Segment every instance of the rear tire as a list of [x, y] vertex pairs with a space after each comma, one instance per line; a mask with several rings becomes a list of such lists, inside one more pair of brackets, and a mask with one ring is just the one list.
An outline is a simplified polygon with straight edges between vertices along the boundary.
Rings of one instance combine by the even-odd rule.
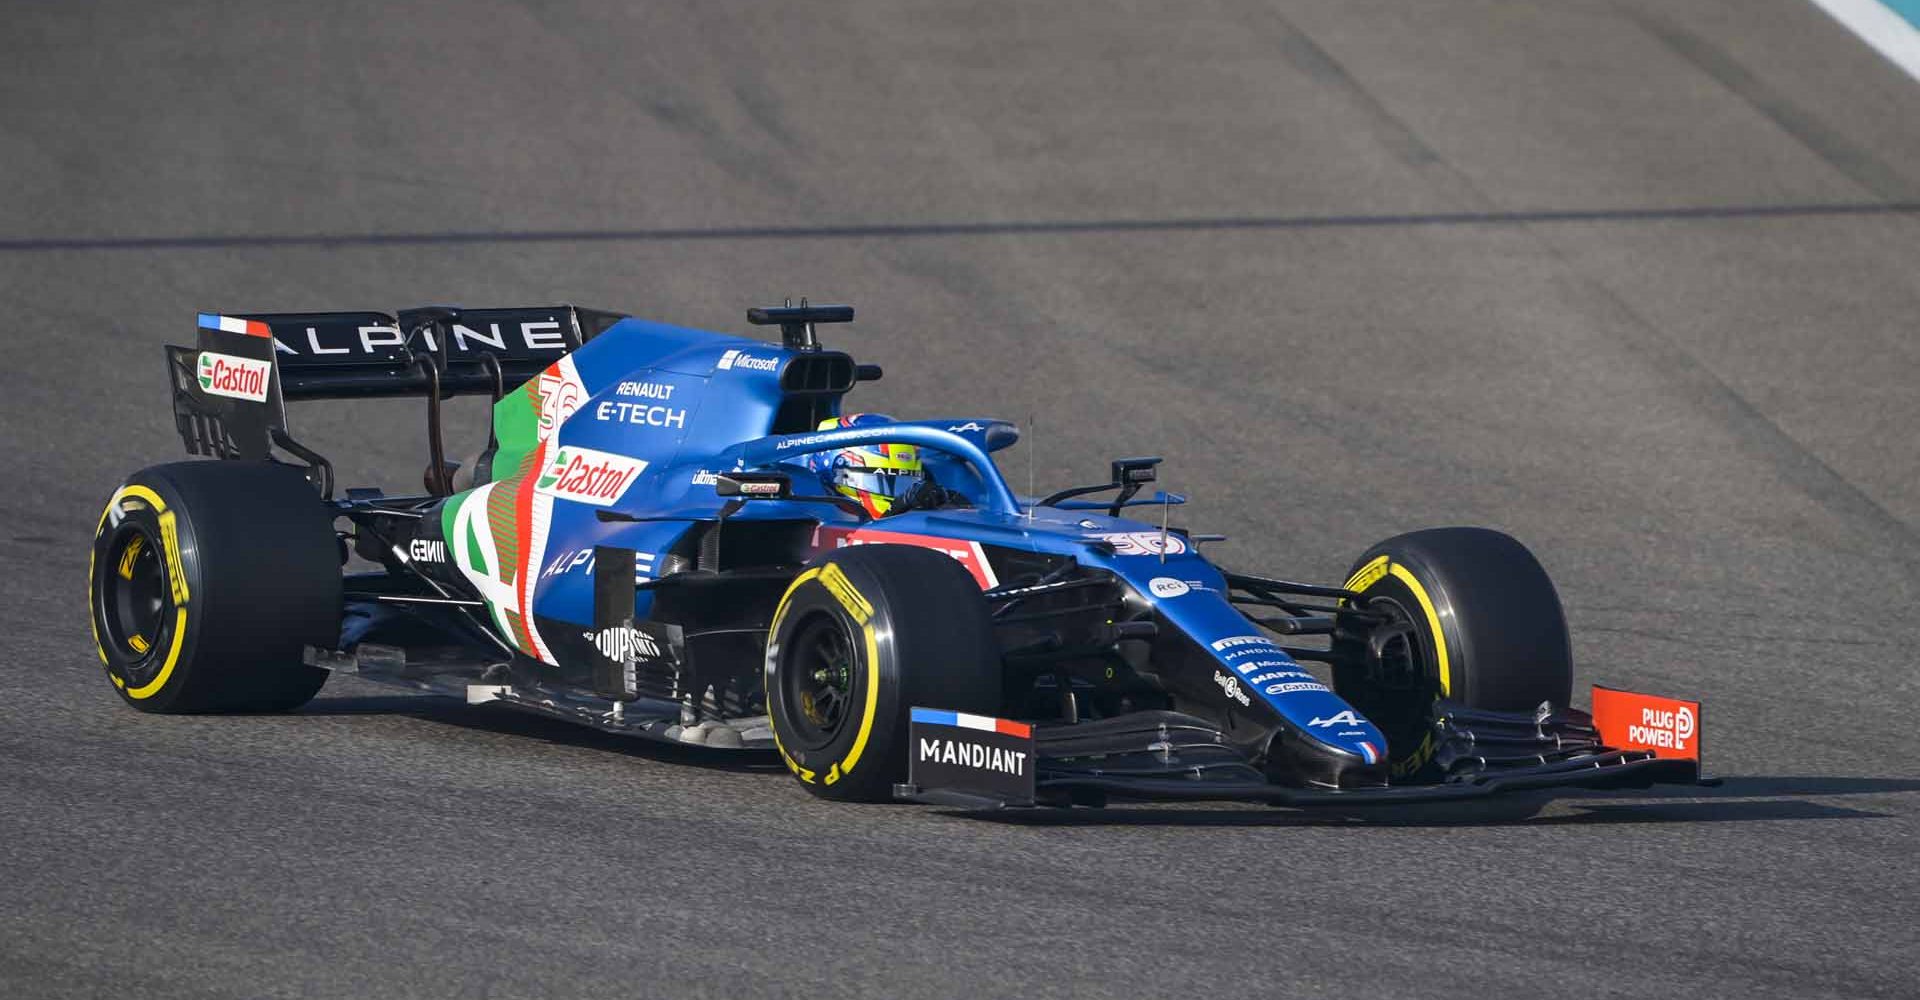
[[1001, 710], [1001, 669], [986, 605], [971, 574], [951, 557], [920, 547], [876, 544], [841, 549], [818, 558], [791, 584], [770, 625], [766, 680], [768, 712], [783, 761], [808, 790], [819, 797], [845, 801], [890, 800], [892, 785], [906, 779], [910, 707], [920, 706], [991, 715]]
[[157, 713], [284, 711], [306, 703], [324, 684], [328, 672], [302, 663], [304, 645], [332, 648], [338, 641], [342, 594], [340, 547], [331, 516], [302, 472], [290, 466], [240, 461], [206, 461], [165, 464], [137, 472], [111, 497], [94, 537], [89, 577], [89, 609], [97, 650], [117, 693], [136, 710]]
[[[1573, 674], [1571, 649], [1563, 610], [1551, 579], [1523, 544], [1501, 532], [1483, 528], [1446, 527], [1403, 534], [1374, 545], [1356, 561], [1345, 588], [1362, 594], [1357, 603], [1406, 625], [1409, 638], [1388, 643], [1389, 676], [1371, 676], [1360, 666], [1342, 666], [1335, 670], [1335, 691], [1378, 725], [1389, 741], [1389, 775], [1397, 784], [1437, 778], [1432, 768], [1434, 704], [1440, 697], [1475, 708], [1497, 711], [1532, 711], [1545, 701], [1560, 709], [1569, 706]], [[1339, 642], [1348, 653], [1358, 654], [1363, 647], [1350, 637]]]

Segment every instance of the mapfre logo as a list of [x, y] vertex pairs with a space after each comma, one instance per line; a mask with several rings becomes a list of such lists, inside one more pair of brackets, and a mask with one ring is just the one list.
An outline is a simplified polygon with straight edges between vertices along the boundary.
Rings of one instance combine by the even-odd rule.
[[201, 352], [198, 357], [198, 381], [202, 391], [207, 394], [242, 399], [255, 402], [264, 402], [267, 397], [271, 363], [214, 352]]
[[536, 492], [560, 498], [601, 506], [611, 505], [619, 499], [648, 466], [645, 460], [574, 446], [562, 446], [555, 449], [549, 463], [534, 484]]

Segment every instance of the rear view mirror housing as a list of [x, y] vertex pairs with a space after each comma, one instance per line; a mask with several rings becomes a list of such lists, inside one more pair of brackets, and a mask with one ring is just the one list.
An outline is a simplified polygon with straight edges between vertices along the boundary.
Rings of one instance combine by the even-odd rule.
[[1156, 466], [1162, 462], [1162, 458], [1155, 456], [1114, 459], [1111, 464], [1112, 481], [1115, 485], [1138, 488], [1143, 485], [1155, 482], [1157, 478]]

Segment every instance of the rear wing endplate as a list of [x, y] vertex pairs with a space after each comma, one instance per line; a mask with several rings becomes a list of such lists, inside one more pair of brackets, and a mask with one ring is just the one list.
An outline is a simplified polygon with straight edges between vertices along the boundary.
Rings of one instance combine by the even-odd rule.
[[620, 320], [623, 314], [564, 305], [552, 307], [466, 310], [448, 307], [423, 307], [390, 314], [378, 312], [199, 315], [197, 345], [166, 347], [176, 423], [188, 453], [222, 458], [266, 459], [275, 445], [316, 465], [325, 463], [289, 437], [284, 403], [288, 400], [423, 396], [436, 411], [440, 399], [456, 395], [503, 395]]

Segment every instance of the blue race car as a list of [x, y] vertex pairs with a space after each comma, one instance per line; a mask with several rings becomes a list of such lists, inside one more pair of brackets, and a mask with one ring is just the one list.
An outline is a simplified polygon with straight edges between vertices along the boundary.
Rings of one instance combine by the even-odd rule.
[[[847, 412], [846, 394], [882, 371], [819, 345], [816, 325], [852, 320], [852, 308], [805, 304], [749, 310], [751, 323], [781, 328], [780, 345], [578, 308], [199, 316], [198, 344], [167, 349], [176, 422], [189, 453], [221, 459], [159, 465], [134, 474], [111, 497], [93, 540], [90, 617], [108, 678], [128, 705], [147, 712], [274, 711], [301, 706], [334, 671], [556, 717], [618, 733], [708, 747], [773, 750], [810, 793], [838, 800], [912, 799], [973, 807], [1160, 799], [1237, 799], [1304, 806], [1443, 799], [1560, 785], [1615, 787], [1698, 780], [1698, 704], [1629, 697], [1618, 725], [1571, 708], [1572, 658], [1562, 609], [1546, 572], [1521, 543], [1490, 529], [1441, 528], [1398, 535], [1365, 551], [1342, 586], [1316, 586], [1225, 571], [1199, 553], [1206, 537], [1171, 523], [1182, 496], [1151, 490], [1159, 458], [1116, 459], [1109, 481], [1018, 497], [989, 456], [1018, 439], [1014, 424], [978, 415], [918, 421]], [[335, 488], [331, 464], [290, 434], [287, 400], [424, 396], [430, 453], [421, 495]], [[440, 401], [460, 393], [494, 398], [490, 439], [471, 461], [448, 461], [440, 432]]]

